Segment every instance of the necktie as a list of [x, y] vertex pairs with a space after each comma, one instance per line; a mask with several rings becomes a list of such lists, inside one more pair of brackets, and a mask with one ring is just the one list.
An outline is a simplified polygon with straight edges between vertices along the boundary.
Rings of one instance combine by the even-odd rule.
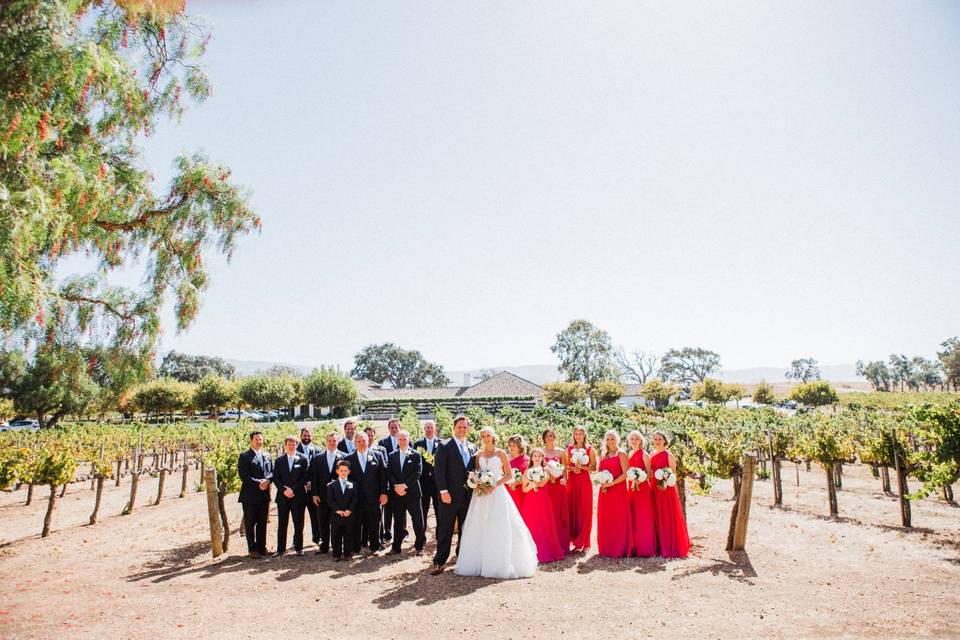
[[333, 453], [328, 451], [327, 455], [328, 467], [330, 473], [333, 473], [333, 465], [334, 455]]
[[340, 482], [342, 493], [346, 494], [345, 493], [346, 488], [345, 483], [342, 479]]
[[365, 469], [366, 455], [362, 455], [358, 454], [358, 459], [362, 474], [363, 473], [365, 473]]
[[468, 466], [469, 456], [465, 447], [465, 443], [461, 442], [460, 441], [459, 446], [464, 466]]

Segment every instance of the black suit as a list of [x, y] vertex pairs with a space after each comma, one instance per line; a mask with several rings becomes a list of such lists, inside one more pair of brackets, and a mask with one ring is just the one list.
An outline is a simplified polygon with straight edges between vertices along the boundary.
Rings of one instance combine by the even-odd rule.
[[360, 465], [360, 453], [356, 451], [345, 458], [350, 464], [350, 479], [358, 490], [357, 516], [354, 522], [353, 535], [353, 551], [358, 553], [365, 542], [375, 552], [383, 546], [380, 536], [380, 524], [381, 510], [379, 499], [381, 495], [387, 494], [387, 486], [386, 465], [378, 453], [367, 449], [364, 455], [365, 464], [363, 469]]
[[310, 475], [313, 495], [319, 497], [320, 501], [318, 508], [319, 532], [319, 553], [328, 553], [331, 530], [331, 511], [326, 499], [326, 487], [336, 476], [336, 463], [345, 457], [339, 450], [334, 450], [334, 457], [332, 465], [328, 465], [326, 448], [315, 455], [312, 462]]
[[[422, 474], [420, 478], [420, 485], [422, 493], [422, 500], [421, 500], [424, 522], [427, 522], [431, 503], [433, 506], [435, 514], [439, 511], [439, 502], [438, 493], [434, 477], [434, 465], [427, 462], [424, 458], [423, 463]], [[427, 451], [435, 455], [442, 441], [438, 438], [433, 438], [431, 450], [428, 451], [428, 444], [426, 438], [422, 438], [413, 444], [414, 449]]]
[[469, 458], [465, 466], [456, 438], [450, 438], [440, 446], [435, 456], [434, 475], [438, 493], [447, 491], [451, 499], [450, 505], [440, 500], [437, 516], [437, 549], [433, 564], [442, 566], [449, 559], [453, 536], [454, 524], [457, 523], [459, 532], [457, 549], [459, 554], [459, 545], [466, 516], [473, 490], [466, 487], [467, 474], [475, 468], [477, 448], [473, 445], [466, 442], [466, 447]]
[[[339, 558], [345, 554], [349, 557], [352, 553], [352, 529], [356, 519], [355, 515], [358, 499], [358, 493], [356, 485], [346, 487], [345, 491], [341, 488], [340, 479], [334, 479], [327, 485], [325, 503], [329, 506], [332, 516], [331, 526], [332, 530], [332, 553], [335, 558]], [[336, 511], [351, 511], [350, 516], [345, 517], [336, 513]]]
[[[395, 553], [400, 551], [406, 524], [406, 517], [409, 512], [411, 517], [415, 536], [415, 549], [420, 552], [425, 544], [425, 530], [422, 511], [419, 479], [422, 472], [422, 458], [414, 449], [408, 448], [402, 466], [399, 449], [391, 452], [388, 457], [387, 473], [390, 492], [389, 499], [393, 504], [394, 531], [395, 535], [392, 542], [392, 548]], [[395, 488], [398, 484], [406, 484], [406, 491], [403, 496], [397, 494]]]
[[[282, 553], [286, 548], [287, 527], [291, 514], [294, 527], [293, 540], [294, 548], [298, 551], [302, 551], [303, 541], [304, 508], [308, 499], [305, 485], [309, 477], [309, 464], [304, 454], [296, 453], [292, 469], [285, 453], [279, 457], [274, 465], [273, 481], [277, 488], [276, 498], [278, 517], [278, 535], [277, 552]], [[293, 498], [287, 498], [284, 494], [285, 488], [290, 488], [293, 492]]]
[[[318, 544], [319, 540], [319, 522], [318, 511], [316, 507], [309, 498], [308, 494], [308, 499], [306, 503], [305, 508], [309, 516], [311, 528], [311, 538], [314, 544]], [[301, 442], [297, 447], [297, 451], [303, 454], [308, 459], [308, 464], [312, 464], [312, 459], [320, 450], [312, 443], [306, 446]], [[312, 495], [312, 486], [308, 493]]]
[[[393, 511], [393, 500], [391, 495], [386, 505], [383, 506], [382, 529], [382, 537], [384, 544], [392, 539]], [[390, 435], [378, 441], [378, 446], [383, 450], [385, 463], [388, 462], [389, 456], [396, 448]]]
[[238, 462], [238, 474], [242, 482], [238, 500], [242, 506], [245, 532], [248, 546], [248, 552], [266, 555], [266, 529], [269, 510], [270, 488], [261, 489], [258, 483], [262, 480], [270, 480], [273, 473], [273, 466], [269, 455], [263, 451], [259, 457], [251, 448], [239, 455]]
[[356, 450], [355, 444], [351, 443], [352, 446], [348, 449], [347, 440], [344, 438], [338, 442], [337, 449], [347, 455], [351, 454], [352, 452]]

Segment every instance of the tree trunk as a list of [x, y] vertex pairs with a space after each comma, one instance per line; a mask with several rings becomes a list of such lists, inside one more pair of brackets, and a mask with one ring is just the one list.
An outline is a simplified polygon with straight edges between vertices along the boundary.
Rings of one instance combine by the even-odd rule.
[[827, 480], [828, 498], [830, 513], [830, 517], [835, 518], [839, 517], [835, 480], [834, 481], [835, 465], [831, 463], [831, 464], [825, 466]]
[[219, 486], [217, 496], [218, 508], [223, 532], [222, 543], [222, 547], [224, 552], [228, 551], [230, 536], [230, 529], [225, 504], [225, 486]]
[[216, 470], [212, 467], [204, 470], [204, 484], [206, 488], [208, 512], [209, 526], [211, 541], [212, 554], [215, 559], [223, 554], [222, 539], [222, 532], [220, 524], [220, 517], [218, 509], [218, 499], [216, 487]]
[[880, 465], [880, 474], [883, 494], [887, 495], [892, 495], [891, 484], [890, 480], [889, 467], [886, 465]]
[[736, 500], [739, 495], [742, 481], [742, 474], [738, 472], [738, 473], [734, 474], [732, 478], [733, 482], [734, 494], [734, 500]]
[[31, 505], [33, 497], [34, 486], [32, 483], [28, 483], [27, 498], [26, 496], [25, 506]]
[[137, 495], [139, 480], [139, 472], [134, 471], [131, 478], [131, 488], [129, 501], [124, 510], [122, 515], [127, 515], [133, 512]]
[[61, 487], [61, 488], [59, 496], [60, 497], [62, 498], [65, 494], [67, 486], [67, 483], [64, 483]]
[[[698, 480], [699, 487], [702, 491], [706, 491], [706, 474], [701, 474]], [[699, 455], [699, 461], [702, 468], [705, 462], [705, 456], [702, 454]]]
[[41, 534], [41, 537], [44, 538], [48, 536], [50, 532], [50, 527], [53, 513], [55, 508], [57, 496], [57, 486], [51, 483], [50, 488], [50, 492], [47, 509], [44, 517], [43, 526]]
[[944, 500], [951, 503], [954, 502], [954, 496], [952, 488], [949, 484], [942, 486], [942, 496]]
[[162, 498], [165, 478], [168, 470], [165, 468], [161, 468], [159, 474], [158, 486], [156, 499], [153, 505], [158, 505]]
[[117, 469], [115, 481], [115, 487], [119, 487], [121, 480], [121, 466], [122, 468], [124, 458], [122, 457], [118, 457], [117, 464]]
[[836, 489], [842, 490], [842, 461], [838, 461], [834, 463], [834, 480]]
[[188, 478], [189, 466], [187, 458], [187, 451], [185, 445], [184, 450], [182, 466], [182, 475], [181, 488], [179, 497], [182, 498], [186, 496], [187, 492]]
[[782, 487], [781, 461], [779, 456], [774, 451], [772, 434], [768, 432], [768, 445], [770, 450], [771, 468], [771, 473], [774, 497], [774, 506], [782, 506], [782, 497], [783, 492]]
[[685, 477], [678, 474], [676, 487], [682, 510], [685, 519], [686, 517], [686, 502], [685, 481]]
[[89, 519], [89, 524], [91, 525], [96, 524], [101, 503], [104, 481], [103, 476], [97, 476], [96, 481], [96, 492], [94, 509]]
[[[901, 515], [901, 523], [903, 527], [911, 528], [911, 507], [908, 497], [909, 491], [907, 483], [907, 471], [905, 462], [900, 460], [898, 448], [895, 444], [893, 448], [895, 468], [898, 482], [898, 493]], [[898, 443], [898, 441], [895, 427], [893, 433], [893, 442]]]
[[734, 541], [735, 527], [737, 519], [739, 504], [739, 489], [741, 485], [739, 478], [742, 471], [737, 471], [732, 477], [734, 488], [733, 505], [731, 512], [728, 529], [728, 533], [726, 545], [726, 549], [732, 549]]

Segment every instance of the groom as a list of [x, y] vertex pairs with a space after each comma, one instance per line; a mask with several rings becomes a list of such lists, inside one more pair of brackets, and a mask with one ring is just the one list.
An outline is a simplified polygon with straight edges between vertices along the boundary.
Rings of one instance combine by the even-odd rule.
[[438, 447], [435, 454], [434, 467], [434, 478], [439, 495], [440, 502], [437, 512], [437, 548], [431, 571], [432, 576], [442, 573], [450, 554], [455, 521], [458, 526], [458, 549], [467, 512], [472, 494], [472, 490], [466, 487], [467, 474], [474, 469], [477, 448], [466, 440], [471, 426], [469, 419], [462, 415], [455, 418], [453, 428], [453, 437]]

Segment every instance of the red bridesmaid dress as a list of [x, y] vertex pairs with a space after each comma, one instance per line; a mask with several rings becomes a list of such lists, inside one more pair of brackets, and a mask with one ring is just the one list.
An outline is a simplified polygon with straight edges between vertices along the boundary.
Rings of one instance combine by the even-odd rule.
[[[509, 494], [511, 495], [518, 510], [521, 510], [524, 497], [525, 497], [522, 488], [522, 480], [512, 484], [507, 485]], [[528, 456], [524, 455], [520, 455], [510, 460], [509, 462], [511, 469], [517, 469], [523, 474], [527, 469], [529, 462]]]
[[[575, 549], [590, 549], [593, 515], [593, 488], [589, 470], [585, 467], [578, 473], [571, 471], [567, 475], [567, 485], [566, 489], [568, 506], [569, 530], [570, 545]], [[576, 447], [572, 445], [567, 448], [568, 461], [571, 452]], [[586, 449], [588, 456], [592, 449], [587, 445]]]
[[[656, 556], [658, 551], [653, 492], [650, 477], [647, 481], [639, 484], [633, 483], [633, 488], [628, 491], [630, 504], [633, 540], [633, 554], [640, 557], [649, 557]], [[644, 463], [643, 451], [639, 450], [630, 457], [629, 466], [646, 470]]]
[[[597, 528], [598, 552], [600, 556], [619, 558], [629, 556], [633, 544], [629, 502], [625, 481], [599, 491], [597, 512]], [[602, 458], [597, 469], [610, 472], [616, 480], [623, 472], [619, 456]]]
[[[688, 555], [690, 544], [687, 527], [680, 503], [676, 487], [658, 488], [656, 478], [651, 476], [650, 480], [654, 497], [655, 519], [661, 557], [668, 558], [683, 558]], [[666, 450], [654, 454], [651, 458], [651, 469], [654, 474], [658, 469], [669, 467], [669, 456]]]
[[549, 492], [549, 484], [540, 489], [532, 489], [524, 494], [522, 504], [521, 515], [537, 547], [537, 558], [540, 563], [544, 563], [562, 560], [566, 555], [565, 550], [558, 537], [558, 532], [554, 522], [554, 511]]
[[[550, 498], [552, 512], [558, 539], [561, 543], [565, 555], [569, 549], [569, 545], [564, 543], [569, 541], [569, 532], [567, 506], [567, 492], [565, 487], [560, 481], [563, 476], [553, 481], [549, 482], [544, 488]], [[563, 461], [558, 457], [545, 457], [544, 464], [551, 460], [555, 460], [563, 465]]]

